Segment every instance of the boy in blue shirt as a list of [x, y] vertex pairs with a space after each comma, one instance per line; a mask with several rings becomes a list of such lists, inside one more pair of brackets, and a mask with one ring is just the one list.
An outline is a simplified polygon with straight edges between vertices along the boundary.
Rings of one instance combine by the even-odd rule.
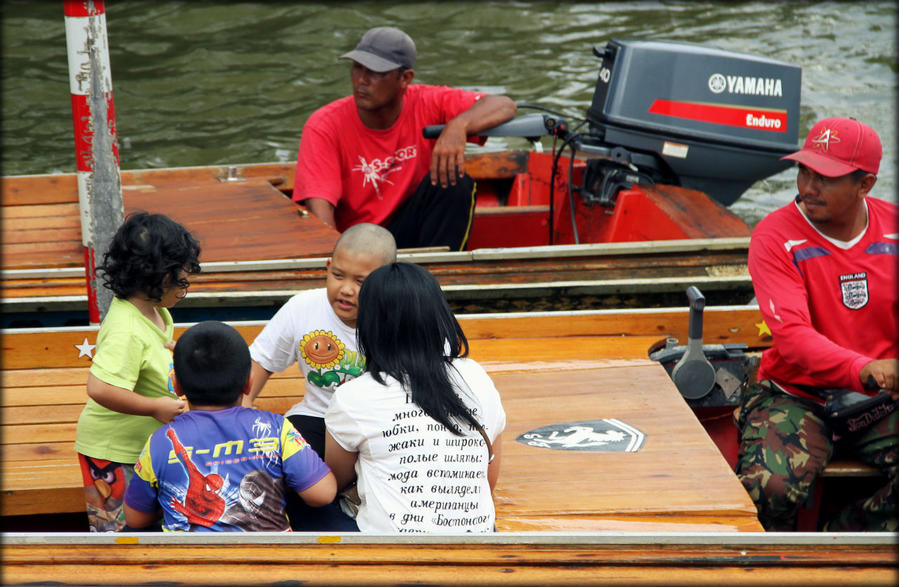
[[235, 329], [220, 322], [210, 321], [191, 326], [179, 339], [174, 350], [174, 387], [177, 394], [186, 397], [190, 410], [159, 429], [149, 438], [135, 466], [135, 475], [125, 494], [125, 516], [129, 528], [147, 527], [162, 516], [165, 531], [290, 531], [290, 525], [285, 512], [285, 490], [292, 489], [310, 506], [316, 507], [331, 503], [337, 492], [333, 474], [287, 419], [274, 413], [242, 407], [241, 399], [249, 390], [250, 357], [246, 343]]

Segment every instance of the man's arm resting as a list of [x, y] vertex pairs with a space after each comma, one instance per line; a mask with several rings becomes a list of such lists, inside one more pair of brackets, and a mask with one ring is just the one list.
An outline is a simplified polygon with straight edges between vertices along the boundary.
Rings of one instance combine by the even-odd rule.
[[466, 132], [466, 136], [475, 134], [503, 123], [515, 116], [517, 108], [514, 102], [506, 96], [489, 94], [484, 96], [467, 109], [448, 122], [447, 126], [462, 125], [462, 129]]
[[436, 142], [432, 155], [430, 174], [432, 184], [445, 187], [449, 184], [455, 185], [456, 179], [464, 174], [464, 154], [467, 137], [498, 125], [509, 120], [516, 114], [517, 108], [512, 100], [506, 96], [492, 95], [485, 95], [466, 110], [447, 122]]
[[302, 202], [310, 212], [322, 221], [323, 223], [332, 228], [336, 228], [336, 224], [334, 212], [335, 208], [333, 204], [321, 198], [309, 198], [302, 201]]

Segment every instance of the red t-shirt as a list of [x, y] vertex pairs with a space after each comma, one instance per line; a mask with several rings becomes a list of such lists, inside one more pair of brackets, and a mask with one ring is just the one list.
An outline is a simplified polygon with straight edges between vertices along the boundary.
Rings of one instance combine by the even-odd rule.
[[770, 214], [757, 225], [752, 235], [749, 252], [749, 268], [760, 310], [773, 336], [773, 347], [763, 353], [758, 378], [773, 380], [793, 394], [807, 396], [790, 384], [846, 388], [863, 391], [858, 372], [873, 359], [899, 358], [899, 282], [897, 278], [899, 255], [899, 215], [895, 204], [868, 197], [868, 226], [860, 239], [845, 250], [827, 239], [811, 225], [794, 202]]
[[[445, 87], [413, 84], [407, 87], [400, 116], [390, 128], [381, 130], [367, 128], [359, 118], [352, 96], [336, 100], [313, 113], [305, 124], [298, 153], [293, 199], [298, 202], [308, 198], [322, 198], [335, 206], [335, 220], [339, 231], [359, 222], [386, 223], [395, 209], [411, 195], [429, 171], [434, 139], [423, 139], [422, 130], [427, 125], [444, 124], [473, 105], [484, 94]], [[483, 143], [483, 139], [471, 139]]]

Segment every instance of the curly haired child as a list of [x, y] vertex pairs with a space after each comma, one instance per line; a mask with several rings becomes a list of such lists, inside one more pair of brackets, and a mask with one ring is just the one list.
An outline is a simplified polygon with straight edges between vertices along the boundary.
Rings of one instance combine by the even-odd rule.
[[173, 320], [168, 310], [185, 296], [189, 285], [188, 276], [199, 272], [200, 245], [185, 228], [164, 215], [141, 212], [130, 215], [115, 234], [98, 270], [106, 287], [115, 294], [98, 333], [97, 348], [87, 381], [88, 400], [78, 420], [75, 447], [82, 469], [90, 531], [118, 531], [125, 528], [123, 497], [144, 443], [157, 428], [185, 410], [187, 404], [174, 393], [172, 381]]

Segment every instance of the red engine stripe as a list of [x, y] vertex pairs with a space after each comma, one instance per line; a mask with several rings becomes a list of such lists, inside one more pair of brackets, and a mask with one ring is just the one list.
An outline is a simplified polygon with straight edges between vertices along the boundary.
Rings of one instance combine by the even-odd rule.
[[649, 113], [710, 123], [774, 132], [787, 132], [787, 112], [780, 110], [755, 109], [742, 106], [730, 106], [656, 99], [649, 109]]

